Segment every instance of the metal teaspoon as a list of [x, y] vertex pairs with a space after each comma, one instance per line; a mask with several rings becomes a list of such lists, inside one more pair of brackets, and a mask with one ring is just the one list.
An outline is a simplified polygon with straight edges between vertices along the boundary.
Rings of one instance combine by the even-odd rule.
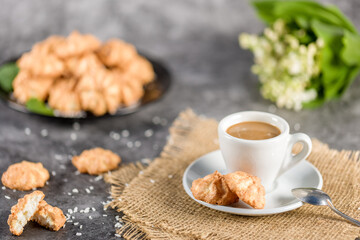
[[360, 221], [359, 221], [348, 216], [335, 208], [332, 202], [330, 197], [324, 192], [318, 189], [314, 188], [296, 188], [291, 190], [293, 195], [297, 198], [303, 202], [318, 206], [325, 206], [325, 205], [329, 206], [331, 210], [332, 210], [336, 213], [354, 224], [358, 226], [360, 226]]

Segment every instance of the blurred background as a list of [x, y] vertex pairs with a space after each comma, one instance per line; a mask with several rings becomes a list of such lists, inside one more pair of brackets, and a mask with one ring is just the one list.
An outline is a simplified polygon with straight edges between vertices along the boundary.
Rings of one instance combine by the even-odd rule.
[[[251, 52], [240, 49], [238, 45], [238, 34], [242, 32], [260, 33], [264, 26], [256, 16], [248, 1], [222, 1], [218, 0], [180, 1], [114, 1], [100, 1], [96, 0], [78, 1], [17, 1], [1, 0], [0, 19], [1, 53], [0, 60], [5, 60], [29, 50], [35, 42], [40, 41], [53, 34], [67, 35], [76, 29], [83, 33], [91, 33], [104, 40], [116, 37], [134, 44], [141, 51], [165, 63], [171, 71], [174, 80], [171, 91], [162, 102], [148, 107], [148, 114], [161, 113], [170, 118], [174, 118], [178, 112], [187, 107], [192, 107], [196, 112], [220, 119], [227, 114], [242, 110], [257, 110], [268, 111], [271, 103], [262, 99], [259, 93], [257, 78], [249, 71], [253, 61]], [[299, 123], [301, 130], [338, 148], [355, 148], [359, 146], [355, 138], [359, 139], [358, 134], [354, 134], [359, 128], [357, 124], [360, 115], [359, 92], [360, 83], [357, 79], [351, 89], [341, 101], [329, 104], [319, 109], [296, 112], [278, 109], [277, 113], [289, 120], [292, 125]], [[322, 1], [320, 2], [336, 4], [351, 20], [360, 29], [360, 17], [357, 13], [360, 7], [360, 2], [353, 0], [349, 1]], [[119, 117], [118, 121], [125, 121]]]

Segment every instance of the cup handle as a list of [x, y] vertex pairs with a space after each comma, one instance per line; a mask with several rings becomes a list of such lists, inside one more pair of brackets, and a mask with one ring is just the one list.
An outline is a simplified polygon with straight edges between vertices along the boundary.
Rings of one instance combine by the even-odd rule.
[[[288, 145], [287, 153], [286, 157], [290, 156], [288, 161], [285, 161], [278, 175], [279, 176], [294, 166], [298, 163], [303, 160], [311, 153], [312, 147], [312, 142], [309, 136], [303, 133], [295, 133], [297, 134], [290, 135], [290, 139]], [[302, 150], [297, 154], [296, 155], [292, 155], [292, 149], [294, 145], [299, 142], [303, 145], [303, 146]]]

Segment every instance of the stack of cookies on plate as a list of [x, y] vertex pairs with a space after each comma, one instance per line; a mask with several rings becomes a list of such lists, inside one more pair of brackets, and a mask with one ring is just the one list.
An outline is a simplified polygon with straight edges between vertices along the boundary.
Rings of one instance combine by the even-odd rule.
[[144, 93], [144, 85], [154, 80], [155, 74], [150, 62], [138, 54], [134, 46], [118, 39], [112, 39], [103, 44], [93, 35], [83, 35], [75, 31], [67, 37], [52, 36], [34, 45], [31, 51], [22, 55], [17, 64], [20, 70], [13, 82], [14, 96], [19, 103], [26, 103], [29, 99], [34, 98], [48, 103], [50, 107], [65, 115], [71, 116], [83, 110], [89, 111], [98, 116], [108, 113], [114, 114], [118, 108], [134, 105], [140, 100]]

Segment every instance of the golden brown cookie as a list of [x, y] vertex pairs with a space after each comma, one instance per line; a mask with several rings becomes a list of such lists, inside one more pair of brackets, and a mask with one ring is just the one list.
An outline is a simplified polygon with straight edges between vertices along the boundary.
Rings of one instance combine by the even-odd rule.
[[48, 96], [50, 88], [54, 81], [54, 78], [44, 77], [35, 77], [25, 70], [21, 70], [17, 75], [14, 80], [12, 84], [14, 89], [13, 93], [15, 98], [21, 103], [26, 103], [29, 99], [34, 98], [44, 101]]
[[3, 185], [11, 189], [21, 190], [23, 191], [30, 190], [34, 188], [43, 187], [50, 176], [48, 170], [43, 167], [42, 163], [36, 163], [25, 161], [21, 161], [23, 162], [10, 165], [6, 172], [3, 173], [1, 180]]
[[49, 205], [46, 201], [42, 200], [39, 205], [38, 209], [32, 217], [31, 220], [36, 222], [40, 225], [54, 231], [58, 231], [65, 224], [66, 220], [62, 210], [56, 207]]
[[128, 63], [124, 69], [124, 71], [132, 76], [137, 79], [139, 79], [142, 84], [146, 84], [154, 80], [155, 76], [154, 70], [152, 65], [148, 60], [143, 57], [138, 55], [138, 56], [133, 59]]
[[105, 69], [104, 65], [102, 65], [102, 64], [98, 58], [94, 53], [88, 53], [80, 56], [76, 56], [66, 59], [65, 64], [66, 62], [67, 72], [77, 77], [80, 77], [86, 74], [98, 71], [98, 70]]
[[97, 54], [99, 58], [106, 66], [111, 67], [122, 67], [129, 63], [129, 62], [137, 56], [137, 52], [135, 48], [132, 44], [130, 44], [118, 39], [111, 39], [104, 44], [97, 50]]
[[86, 150], [81, 153], [81, 155], [72, 157], [72, 161], [73, 165], [77, 168], [79, 172], [83, 173], [87, 173], [93, 175], [97, 175], [108, 171], [117, 168], [119, 163], [121, 162], [121, 158], [116, 154], [111, 151], [100, 148], [93, 148], [95, 149]]
[[94, 51], [100, 47], [101, 43], [95, 36], [88, 34], [81, 34], [77, 31], [73, 31], [65, 40], [58, 44], [56, 48], [54, 50], [57, 56], [62, 59], [65, 59], [70, 57], [82, 55]]
[[10, 228], [11, 233], [18, 236], [23, 232], [24, 227], [27, 223], [33, 216], [38, 209], [39, 204], [41, 200], [45, 197], [44, 193], [40, 191], [35, 191], [31, 193], [26, 195], [18, 200], [18, 203], [11, 208], [11, 213], [8, 218], [7, 222]]
[[62, 78], [56, 80], [55, 83], [50, 90], [49, 95], [48, 103], [50, 107], [59, 111], [66, 115], [70, 115], [78, 113], [81, 109], [80, 100], [78, 94], [74, 91], [77, 81], [75, 78]]
[[254, 208], [259, 209], [263, 209], [265, 206], [265, 189], [261, 184], [261, 180], [257, 177], [241, 171], [236, 171], [238, 172], [230, 173], [224, 176], [226, 182], [232, 192], [236, 193], [240, 200], [244, 202]]
[[65, 66], [63, 62], [53, 54], [48, 54], [46, 55], [31, 51], [22, 55], [20, 59], [17, 62], [17, 64], [21, 70], [25, 70], [29, 72], [34, 76], [39, 76], [44, 77], [55, 78], [61, 76], [65, 69]]
[[238, 198], [236, 194], [231, 191], [225, 181], [224, 177], [217, 170], [215, 172], [202, 178], [193, 181], [191, 189], [193, 196], [197, 199], [211, 204], [224, 205], [228, 205], [237, 202]]

